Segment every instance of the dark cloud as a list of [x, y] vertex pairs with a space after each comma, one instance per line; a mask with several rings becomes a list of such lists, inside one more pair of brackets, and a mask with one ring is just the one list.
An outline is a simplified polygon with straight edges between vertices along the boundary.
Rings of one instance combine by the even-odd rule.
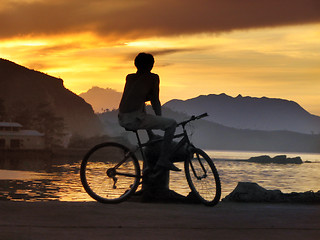
[[195, 51], [204, 50], [201, 48], [172, 48], [168, 49], [164, 49], [153, 51], [150, 53], [156, 56], [163, 55], [171, 54], [175, 53], [184, 52], [191, 52]]
[[56, 0], [47, 0], [30, 3], [15, 2], [0, 9], [0, 38], [6, 38], [27, 35], [76, 33], [84, 31], [90, 31], [102, 36], [115, 39], [130, 39], [153, 36], [162, 36], [208, 32], [220, 32], [238, 29], [243, 29], [320, 22], [320, 0], [314, 0], [137, 0], [133, 1], [129, 0], [70, 0], [66, 1]]
[[[171, 54], [183, 52], [190, 52], [204, 50], [204, 48], [164, 48], [166, 49], [161, 49], [148, 52], [149, 53], [156, 57], [157, 56]], [[134, 52], [130, 52], [126, 54], [122, 55], [123, 56], [123, 60], [129, 61], [133, 61], [133, 59], [137, 56], [137, 52], [136, 51]]]

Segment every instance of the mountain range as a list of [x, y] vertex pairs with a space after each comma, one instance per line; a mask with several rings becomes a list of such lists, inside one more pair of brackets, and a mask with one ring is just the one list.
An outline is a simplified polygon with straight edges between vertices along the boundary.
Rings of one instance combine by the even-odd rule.
[[11, 115], [17, 111], [19, 111], [26, 113], [34, 112], [40, 104], [47, 104], [52, 110], [54, 115], [63, 118], [67, 131], [76, 134], [84, 136], [93, 136], [97, 134], [101, 131], [101, 125], [99, 120], [93, 111], [92, 106], [83, 100], [83, 99], [64, 87], [62, 79], [53, 77], [43, 73], [29, 69], [5, 59], [0, 59], [0, 81], [1, 85], [0, 90], [0, 98], [8, 114]]
[[213, 94], [208, 95], [203, 95], [187, 100], [179, 100], [177, 99], [167, 102], [164, 106], [174, 111], [181, 112], [190, 115], [196, 115], [207, 111], [209, 115], [208, 120], [225, 126], [240, 129], [244, 129], [270, 131], [280, 130], [297, 132], [307, 134], [320, 134], [320, 117], [310, 114], [298, 104], [295, 102], [282, 99], [269, 98], [265, 97], [260, 98], [250, 97], [243, 97], [240, 95], [234, 98], [224, 94], [217, 95]]
[[[236, 150], [275, 151], [284, 151], [293, 152], [297, 151], [308, 152], [320, 152], [320, 118], [309, 113], [296, 102], [290, 101], [284, 99], [247, 97], [238, 96], [234, 98], [225, 94], [211, 95], [203, 95], [186, 100], [175, 99], [168, 102], [163, 105], [163, 115], [180, 121], [186, 119], [190, 116], [208, 112], [210, 116], [205, 119], [198, 121], [193, 124], [194, 128], [193, 139], [197, 146], [209, 149]], [[104, 127], [105, 133], [112, 136], [117, 136], [122, 135], [134, 142], [136, 138], [119, 126], [117, 119], [118, 110], [107, 111], [98, 115]], [[108, 101], [108, 97], [110, 89], [96, 89], [90, 93], [99, 92], [104, 96], [105, 106]], [[89, 103], [94, 104], [90, 99], [86, 98]], [[119, 93], [117, 101], [121, 101]]]
[[[185, 100], [174, 99], [167, 102], [163, 106], [177, 112], [184, 113], [188, 115], [193, 115], [200, 114], [204, 112], [208, 112], [209, 116], [206, 120], [229, 127], [240, 129], [244, 129], [270, 131], [282, 130], [286, 131], [290, 131], [307, 134], [320, 134], [320, 117], [309, 113], [296, 102], [283, 99], [269, 98], [265, 97], [259, 98], [239, 95], [236, 97], [232, 97], [225, 94], [211, 94], [209, 95], [201, 95], [197, 97]], [[110, 110], [117, 109], [121, 98], [121, 93], [109, 88], [104, 89], [98, 87], [94, 87], [86, 92], [79, 95], [92, 105], [96, 113], [102, 112], [107, 109]]]
[[[205, 149], [224, 150], [255, 151], [293, 152], [320, 152], [320, 134], [315, 134], [313, 135], [287, 131], [266, 131], [258, 130], [238, 129], [221, 125], [208, 120], [208, 118], [205, 118], [192, 122], [188, 128], [192, 142], [198, 147]], [[126, 131], [121, 127], [119, 125], [117, 119], [118, 110], [115, 110], [99, 114], [100, 119], [103, 125], [104, 125], [105, 133], [111, 136], [122, 136], [128, 139], [133, 143], [135, 143], [136, 139], [134, 134]], [[163, 116], [175, 119], [179, 122], [187, 119], [191, 116], [187, 114], [176, 112], [166, 107], [163, 107]], [[145, 132], [142, 136], [146, 141], [147, 139]], [[181, 132], [180, 127], [176, 131], [177, 133]], [[150, 107], [146, 109], [151, 112], [152, 111]]]
[[116, 91], [110, 88], [102, 88], [95, 86], [94, 86], [86, 92], [79, 94], [79, 96], [92, 105], [93, 108], [96, 113], [103, 112], [107, 110], [110, 110], [117, 109], [119, 105], [122, 94], [122, 93]]

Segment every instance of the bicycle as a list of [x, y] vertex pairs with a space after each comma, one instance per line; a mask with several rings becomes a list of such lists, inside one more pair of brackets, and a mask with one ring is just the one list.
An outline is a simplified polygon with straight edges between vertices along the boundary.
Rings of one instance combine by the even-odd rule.
[[[133, 150], [119, 143], [113, 142], [107, 142], [96, 145], [85, 155], [81, 163], [80, 174], [82, 184], [87, 193], [94, 199], [102, 203], [119, 203], [126, 200], [133, 194], [146, 177], [143, 171], [141, 175], [140, 165], [136, 155], [139, 149], [144, 164], [148, 164], [147, 163], [143, 148], [152, 144], [162, 141], [164, 139], [159, 139], [151, 140], [145, 143], [141, 143], [138, 131], [134, 131], [138, 141], [138, 146]], [[204, 204], [208, 206], [214, 206], [219, 202], [221, 195], [221, 185], [219, 175], [211, 158], [202, 150], [194, 146], [190, 141], [185, 127], [189, 122], [209, 116], [205, 113], [198, 116], [193, 116], [187, 120], [181, 122], [177, 125], [182, 127], [182, 133], [175, 135], [174, 138], [181, 138], [172, 151], [171, 156], [181, 148], [186, 147], [188, 154], [184, 161], [184, 168], [187, 181], [192, 193]]]

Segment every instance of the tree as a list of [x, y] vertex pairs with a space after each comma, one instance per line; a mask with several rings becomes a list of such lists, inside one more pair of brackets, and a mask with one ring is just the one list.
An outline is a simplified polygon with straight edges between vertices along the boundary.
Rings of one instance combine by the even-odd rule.
[[6, 108], [4, 102], [4, 100], [0, 98], [0, 121], [5, 121], [7, 116]]
[[26, 129], [33, 129], [45, 134], [44, 136], [46, 145], [49, 148], [62, 145], [62, 139], [65, 135], [65, 130], [64, 119], [55, 115], [53, 108], [50, 104], [46, 102], [42, 103], [35, 107], [31, 107], [31, 106], [22, 101], [17, 101], [12, 103], [10, 107], [10, 112], [7, 112], [4, 103], [4, 101], [0, 98], [0, 121], [8, 120], [13, 121], [19, 123]]
[[17, 101], [13, 103], [11, 107], [10, 118], [12, 121], [17, 122], [24, 126], [26, 128], [30, 128], [32, 125], [34, 114], [34, 110], [33, 110], [29, 107], [22, 101]]
[[62, 138], [65, 136], [64, 129], [65, 131], [64, 119], [55, 115], [53, 110], [49, 103], [43, 103], [38, 105], [35, 111], [35, 115], [33, 118], [32, 124], [32, 128], [37, 130], [40, 132], [45, 134], [45, 142], [47, 147], [49, 148], [57, 146], [61, 146], [62, 142]]

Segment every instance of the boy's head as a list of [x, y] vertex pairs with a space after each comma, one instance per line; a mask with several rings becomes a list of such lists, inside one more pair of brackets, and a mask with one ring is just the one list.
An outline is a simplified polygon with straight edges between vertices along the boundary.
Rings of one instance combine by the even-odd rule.
[[134, 63], [138, 71], [147, 72], [145, 71], [150, 72], [152, 70], [154, 63], [154, 59], [152, 55], [147, 53], [139, 53], [136, 57]]

